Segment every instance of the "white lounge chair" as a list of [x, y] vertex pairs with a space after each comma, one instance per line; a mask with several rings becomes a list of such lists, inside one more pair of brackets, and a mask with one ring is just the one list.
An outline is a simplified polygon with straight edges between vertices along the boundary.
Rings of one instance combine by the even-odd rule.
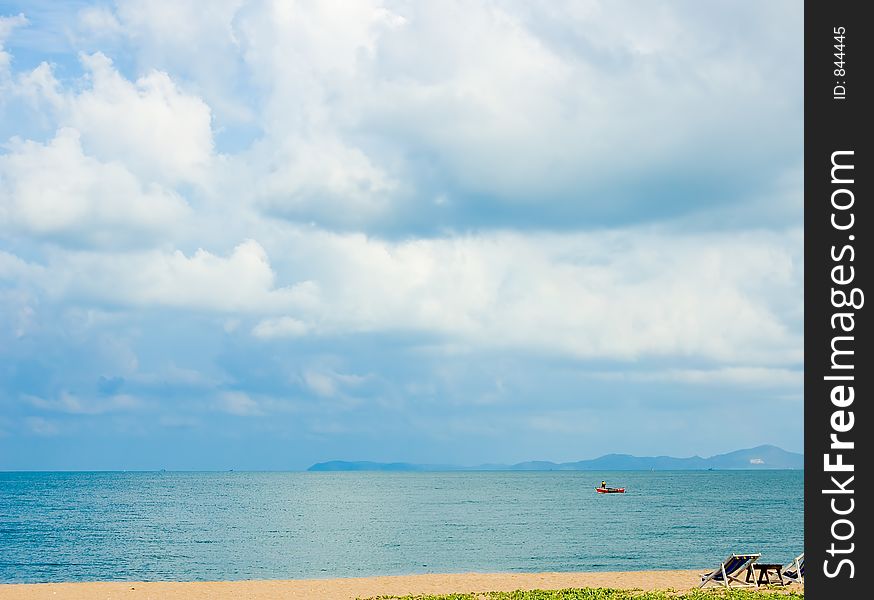
[[804, 552], [798, 556], [790, 563], [781, 569], [781, 576], [785, 584], [794, 583], [804, 584]]
[[711, 572], [701, 575], [701, 584], [697, 587], [702, 588], [712, 582], [727, 588], [732, 587], [759, 587], [754, 577], [749, 581], [739, 578], [745, 573], [750, 574], [751, 565], [761, 556], [757, 553], [751, 554], [733, 554], [721, 562], [719, 566]]

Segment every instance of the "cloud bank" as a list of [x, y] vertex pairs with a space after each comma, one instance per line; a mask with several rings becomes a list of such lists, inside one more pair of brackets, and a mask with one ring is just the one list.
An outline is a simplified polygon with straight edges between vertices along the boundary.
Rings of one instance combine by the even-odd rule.
[[[716, 2], [705, 9], [689, 2], [549, 3], [278, 2], [230, 0], [204, 11], [197, 1], [75, 5], [58, 12], [16, 9], [0, 17], [0, 312], [0, 398], [5, 450], [39, 449], [9, 467], [91, 465], [120, 435], [134, 440], [124, 469], [156, 460], [155, 440], [169, 436], [181, 446], [178, 466], [213, 466], [206, 448], [245, 441], [238, 460], [252, 467], [290, 468], [333, 457], [473, 463], [532, 459], [573, 460], [608, 451], [711, 454], [762, 441], [799, 448], [802, 359], [801, 10], [792, 3]], [[741, 432], [701, 435], [701, 405], [730, 400], [740, 408], [763, 404], [791, 415], [770, 427], [754, 425]], [[621, 423], [633, 447], [614, 447], [609, 432]], [[78, 454], [63, 454], [72, 441], [87, 440]], [[686, 432], [668, 441], [663, 430]]]

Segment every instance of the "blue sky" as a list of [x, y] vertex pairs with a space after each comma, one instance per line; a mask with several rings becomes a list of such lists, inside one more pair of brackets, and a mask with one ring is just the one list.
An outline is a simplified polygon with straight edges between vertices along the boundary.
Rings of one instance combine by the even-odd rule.
[[707, 455], [763, 443], [802, 450], [802, 6], [796, 2], [267, 2], [147, 2], [0, 2], [0, 469], [297, 469], [325, 459], [358, 459], [470, 464], [532, 460], [576, 460], [608, 453]]

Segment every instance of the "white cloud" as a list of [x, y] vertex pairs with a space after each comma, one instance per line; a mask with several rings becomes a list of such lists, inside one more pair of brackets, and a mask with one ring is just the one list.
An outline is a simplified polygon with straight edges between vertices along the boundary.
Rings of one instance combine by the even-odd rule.
[[241, 88], [240, 81], [247, 77], [241, 69], [240, 43], [235, 25], [240, 13], [262, 10], [264, 5], [240, 0], [212, 0], [206, 12], [199, 0], [154, 0], [147, 2], [132, 0], [117, 0], [113, 17], [118, 21], [124, 34], [134, 45], [139, 63], [162, 70], [177, 73], [228, 123], [250, 123], [259, 110], [247, 93], [240, 94]]
[[44, 278], [42, 285], [56, 297], [137, 307], [171, 307], [236, 312], [269, 312], [278, 308], [293, 306], [307, 295], [305, 285], [278, 289], [274, 287], [275, 275], [264, 250], [257, 242], [249, 240], [240, 244], [225, 258], [200, 249], [189, 257], [179, 251], [168, 253], [160, 250], [113, 255], [91, 252], [70, 252], [58, 254], [51, 265], [52, 276]]
[[[802, 316], [801, 291], [802, 277], [798, 230], [782, 234], [761, 232], [713, 234], [682, 233], [669, 230], [634, 228], [587, 234], [487, 234], [393, 243], [363, 236], [298, 230], [297, 235], [285, 234], [290, 259], [284, 269], [308, 280], [309, 302], [295, 302], [287, 331], [280, 327], [281, 318], [265, 322], [258, 334], [283, 335], [388, 331], [419, 331], [439, 334], [449, 348], [508, 347], [589, 358], [634, 359], [643, 356], [683, 356], [745, 364], [800, 362], [801, 340], [796, 328]], [[737, 381], [774, 380], [774, 372], [734, 369], [720, 372], [722, 379]], [[670, 374], [692, 382], [698, 375], [693, 370]], [[794, 377], [780, 373], [780, 380]]]
[[87, 6], [79, 11], [78, 16], [78, 23], [79, 27], [89, 34], [98, 38], [114, 37], [122, 33], [124, 29], [113, 12], [106, 7], [100, 6]]
[[312, 391], [321, 396], [326, 397], [330, 397], [336, 395], [336, 385], [334, 380], [329, 374], [315, 371], [306, 371], [303, 376], [306, 384]]
[[[800, 104], [793, 92], [801, 87], [798, 27], [774, 34], [769, 25], [784, 6], [744, 3], [700, 12], [669, 3], [658, 6], [562, 3], [535, 12], [525, 3], [486, 4], [454, 2], [384, 6], [383, 2], [218, 2], [205, 15], [199, 2], [181, 1], [119, 2], [114, 9], [93, 6], [78, 12], [82, 31], [117, 32], [127, 40], [142, 75], [133, 82], [120, 75], [103, 52], [82, 56], [91, 87], [58, 91], [38, 68], [30, 75], [29, 90], [42, 89], [49, 103], [65, 100], [59, 123], [80, 129], [85, 150], [104, 160], [111, 156], [148, 181], [212, 183], [216, 195], [254, 203], [259, 209], [295, 220], [342, 226], [392, 224], [417, 216], [416, 207], [465, 215], [465, 203], [487, 202], [541, 207], [586, 223], [607, 214], [629, 219], [680, 203], [688, 211], [720, 202], [712, 188], [693, 201], [649, 195], [650, 185], [681, 162], [693, 163], [711, 179], [744, 172], [760, 152], [769, 157], [801, 157], [786, 149], [800, 147]], [[244, 121], [257, 142], [218, 160], [213, 152], [212, 105], [221, 113], [215, 131]], [[767, 30], [770, 51], [764, 56], [725, 23], [743, 24], [751, 39]], [[603, 201], [617, 187], [627, 196]], [[797, 165], [775, 165], [775, 177]], [[436, 210], [431, 198], [446, 198]]]
[[[30, 290], [1, 285], [0, 290], [0, 313], [4, 318], [0, 319], [0, 338], [9, 336], [15, 339], [20, 339], [35, 329], [36, 313], [35, 306], [38, 302]], [[25, 274], [27, 270], [27, 264], [1, 251], [0, 252], [0, 282], [7, 281], [18, 281], [20, 274]]]
[[264, 412], [256, 401], [247, 394], [242, 392], [232, 391], [234, 392], [224, 392], [217, 399], [215, 407], [219, 410], [226, 413], [238, 416], [262, 416]]
[[133, 170], [150, 180], [165, 181], [200, 181], [212, 158], [213, 146], [210, 109], [200, 98], [183, 93], [166, 73], [153, 70], [132, 83], [120, 75], [106, 56], [101, 53], [80, 57], [90, 76], [91, 88], [70, 97], [67, 117], [70, 125], [81, 131], [85, 146], [98, 157], [122, 161]]
[[[597, 2], [533, 12], [525, 5], [337, 3], [245, 3], [229, 0], [204, 16], [197, 2], [119, 3], [114, 9], [93, 6], [78, 12], [78, 28], [96, 39], [120, 35], [135, 49], [136, 76], [124, 76], [102, 51], [79, 56], [86, 74], [79, 82], [59, 81], [47, 63], [16, 78], [16, 92], [60, 125], [54, 139], [44, 142], [14, 140], [0, 160], [0, 227], [14, 239], [60, 242], [71, 250], [48, 249], [27, 262], [10, 252], [0, 253], [0, 272], [45, 292], [56, 302], [223, 311], [230, 332], [242, 322], [257, 339], [380, 332], [413, 332], [431, 336], [443, 351], [503, 348], [576, 357], [633, 360], [647, 356], [681, 356], [737, 364], [800, 362], [800, 232], [732, 232], [710, 236], [663, 228], [616, 227], [601, 232], [521, 233], [487, 231], [397, 240], [275, 223], [273, 215], [349, 229], [404, 218], [413, 205], [448, 211], [475, 197], [514, 204], [558, 205], [572, 196], [573, 211], [596, 214], [610, 198], [581, 192], [588, 182], [608, 182], [633, 161], [635, 178], [664, 171], [703, 148], [729, 148], [746, 134], [740, 118], [756, 101], [762, 121], [787, 108], [784, 94], [764, 94], [763, 63], [710, 15], [669, 5], [629, 13]], [[223, 122], [253, 120], [258, 140], [225, 156], [214, 152], [212, 102], [221, 105]], [[690, 383], [702, 378], [763, 383], [767, 376], [749, 371], [676, 370], [658, 375]], [[762, 148], [788, 143], [773, 132], [792, 130], [791, 118], [763, 131]], [[796, 199], [798, 171], [776, 179], [786, 199]], [[798, 40], [780, 34], [773, 62], [785, 55]], [[800, 80], [794, 72], [778, 75], [783, 90]], [[674, 201], [648, 192], [639, 206]], [[220, 64], [227, 65], [228, 82], [212, 80]], [[3, 20], [1, 35], [24, 19]], [[781, 220], [796, 205], [781, 200]], [[762, 28], [769, 17], [758, 15], [750, 27]]]
[[348, 146], [328, 135], [314, 139], [295, 138], [284, 140], [276, 150], [270, 145], [260, 145], [247, 160], [253, 163], [268, 165], [268, 172], [262, 175], [259, 168], [251, 169], [252, 178], [258, 181], [253, 191], [256, 201], [269, 213], [299, 219], [315, 218], [324, 221], [345, 224], [362, 224], [386, 215], [398, 185], [389, 175], [373, 164], [366, 154], [359, 149]]
[[770, 361], [800, 361], [802, 346], [793, 321], [801, 318], [801, 256], [786, 249], [797, 248], [800, 232], [705, 235], [664, 230], [634, 228], [587, 234], [487, 234], [392, 243], [359, 235], [340, 235], [303, 229], [292, 243], [296, 251], [288, 268], [313, 281], [314, 301], [307, 306], [298, 304], [293, 318], [305, 322], [313, 332], [421, 331], [441, 334], [450, 346], [521, 348], [585, 358], [607, 357], [629, 359], [650, 355], [675, 355], [717, 360]]
[[35, 237], [43, 237], [89, 245], [138, 245], [164, 236], [189, 214], [188, 206], [179, 195], [156, 184], [144, 185], [120, 163], [115, 161], [102, 162], [83, 153], [78, 132], [71, 129], [60, 129], [54, 139], [45, 144], [17, 141], [12, 144], [10, 153], [0, 156], [0, 226], [12, 235], [28, 234]]
[[711, 371], [703, 370], [671, 370], [665, 374], [667, 379], [692, 384], [723, 384], [736, 385], [760, 388], [777, 387], [790, 387], [801, 388], [803, 384], [803, 371], [799, 370], [757, 367], [728, 367]]
[[117, 394], [104, 398], [94, 398], [84, 399], [67, 391], [61, 391], [56, 398], [44, 398], [36, 396], [25, 395], [24, 400], [30, 405], [35, 408], [46, 411], [73, 414], [93, 415], [121, 411], [127, 411], [139, 408], [142, 403], [136, 398], [127, 394]]
[[[377, 420], [403, 419], [406, 410], [444, 435], [454, 443], [468, 426], [446, 412], [473, 403], [485, 414], [518, 402], [517, 422], [488, 419], [488, 431], [541, 431], [537, 444], [577, 433], [587, 395], [535, 405], [534, 382], [568, 368], [575, 383], [603, 362], [620, 371], [625, 392], [669, 388], [686, 398], [724, 385], [749, 400], [788, 404], [798, 388], [802, 357], [801, 114], [801, 12], [792, 2], [658, 3], [559, 0], [535, 7], [521, 0], [496, 3], [273, 0], [216, 0], [207, 11], [199, 0], [119, 1], [51, 10], [2, 46], [11, 29], [27, 24], [25, 17], [0, 18], [0, 314], [0, 331], [14, 371], [36, 363], [52, 373], [52, 385], [79, 395], [49, 394], [23, 377], [9, 379], [9, 398], [29, 396], [35, 413], [59, 417], [108, 408], [82, 393], [100, 376], [122, 379], [171, 423], [201, 409], [245, 415], [300, 413], [290, 430], [310, 422], [343, 431], [349, 424], [331, 414], [354, 405]], [[700, 415], [675, 413], [662, 425], [645, 413], [635, 431], [690, 428]], [[502, 390], [479, 366], [493, 362], [496, 380], [514, 371]], [[778, 434], [794, 427], [791, 421], [761, 427]], [[57, 424], [42, 419], [32, 425], [50, 433]], [[216, 417], [197, 413], [205, 428]], [[590, 389], [613, 387], [590, 379]]]
[[[181, 252], [148, 251], [112, 256], [94, 252], [58, 253], [30, 278], [55, 298], [138, 307], [176, 307], [261, 316], [251, 333], [260, 338], [381, 332], [415, 332], [438, 336], [438, 345], [449, 351], [500, 348], [576, 357], [632, 360], [647, 356], [680, 356], [731, 364], [769, 366], [800, 363], [802, 355], [798, 323], [802, 317], [800, 231], [709, 234], [684, 233], [667, 229], [631, 228], [589, 233], [549, 234], [494, 233], [394, 242], [353, 234], [337, 234], [320, 230], [285, 228], [269, 241], [279, 262], [275, 269], [262, 245], [252, 240], [239, 244], [226, 258], [201, 249], [189, 257]], [[9, 268], [19, 273], [28, 267], [8, 256]], [[753, 377], [755, 373], [735, 371], [731, 377]]]
[[672, 382], [694, 385], [726, 385], [764, 389], [771, 388], [801, 388], [803, 384], [803, 371], [784, 368], [774, 368], [751, 366], [733, 366], [711, 369], [669, 369], [657, 371], [629, 372], [601, 372], [592, 374], [595, 378], [613, 381]]
[[344, 401], [347, 406], [353, 406], [360, 402], [349, 393], [359, 390], [369, 382], [373, 383], [375, 379], [372, 374], [362, 375], [340, 372], [323, 364], [304, 369], [301, 374], [302, 381], [309, 390], [320, 396]]
[[289, 317], [279, 317], [259, 321], [252, 330], [252, 334], [256, 337], [266, 339], [281, 337], [297, 337], [305, 335], [308, 329], [306, 324], [296, 319]]
[[142, 179], [172, 185], [180, 183], [196, 183], [207, 185], [207, 176], [214, 160], [211, 109], [201, 98], [181, 90], [166, 72], [151, 70], [134, 81], [128, 80], [115, 69], [111, 60], [101, 52], [79, 55], [85, 74], [82, 86], [64, 84], [56, 78], [52, 66], [44, 62], [31, 71], [19, 74], [14, 92], [28, 101], [35, 112], [43, 117], [50, 113], [60, 127], [76, 129], [87, 154], [105, 162], [118, 161]]
[[[321, 154], [306, 140], [327, 139], [346, 148], [333, 155], [362, 153], [354, 164], [368, 164], [339, 177], [337, 168], [324, 167], [314, 175], [324, 188], [307, 179], [307, 189], [331, 190], [332, 182], [366, 179], [399, 182], [391, 188], [400, 195], [412, 184], [420, 194], [424, 185], [436, 196], [448, 191], [518, 204], [541, 205], [545, 199], [572, 203], [568, 211], [610, 212], [602, 197], [612, 187], [635, 187], [634, 204], [671, 203], [673, 199], [647, 197], [647, 183], [683, 160], [712, 171], [750, 159], [749, 137], [755, 134], [762, 148], [783, 148], [800, 143], [800, 126], [785, 115], [801, 113], [793, 94], [772, 95], [773, 85], [800, 92], [801, 72], [797, 58], [787, 63], [800, 48], [800, 39], [781, 35], [774, 53], [764, 59], [725, 26], [725, 19], [748, 19], [751, 30], [768, 26], [759, 9], [751, 16], [752, 5], [733, 6], [730, 14], [684, 11], [677, 5], [635, 6], [630, 12], [595, 2], [582, 9], [573, 3], [535, 12], [523, 4], [415, 3], [388, 10], [376, 1], [351, 5], [326, 3], [267, 3], [228, 17], [253, 80], [261, 86], [263, 143], [278, 153], [260, 152], [251, 161], [268, 167], [277, 191], [299, 196], [302, 156]], [[373, 205], [347, 196], [348, 206], [342, 217], [349, 220]], [[298, 154], [279, 153], [284, 140], [296, 139]], [[697, 203], [712, 203], [714, 199], [702, 196]], [[292, 214], [300, 201], [289, 200]]]
[[37, 265], [30, 264], [13, 254], [0, 250], [0, 280], [15, 281], [19, 281], [23, 282], [40, 274], [43, 270]]
[[11, 61], [11, 55], [4, 50], [4, 43], [6, 39], [15, 28], [24, 26], [29, 23], [23, 13], [15, 16], [0, 16], [0, 82], [2, 82], [2, 78], [8, 75]]
[[64, 109], [66, 101], [62, 85], [55, 77], [52, 67], [48, 63], [43, 62], [31, 71], [19, 74], [13, 91], [27, 100], [43, 121], [47, 121], [48, 113], [54, 116]]

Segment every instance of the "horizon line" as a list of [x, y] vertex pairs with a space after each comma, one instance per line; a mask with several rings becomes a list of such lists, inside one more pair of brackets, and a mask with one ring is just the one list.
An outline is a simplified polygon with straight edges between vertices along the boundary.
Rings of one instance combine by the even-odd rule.
[[716, 468], [654, 469], [539, 469], [521, 470], [499, 469], [481, 469], [474, 467], [459, 469], [454, 469], [421, 471], [401, 470], [396, 471], [376, 470], [342, 470], [312, 471], [308, 468], [302, 469], [144, 469], [0, 469], [0, 474], [25, 473], [29, 474], [42, 473], [197, 473], [312, 473], [320, 474], [343, 473], [379, 473], [404, 474], [478, 472], [483, 473], [531, 473], [550, 472], [573, 473], [600, 472], [696, 472], [725, 471], [803, 471], [805, 467], [797, 468], [786, 467], [730, 468]]

